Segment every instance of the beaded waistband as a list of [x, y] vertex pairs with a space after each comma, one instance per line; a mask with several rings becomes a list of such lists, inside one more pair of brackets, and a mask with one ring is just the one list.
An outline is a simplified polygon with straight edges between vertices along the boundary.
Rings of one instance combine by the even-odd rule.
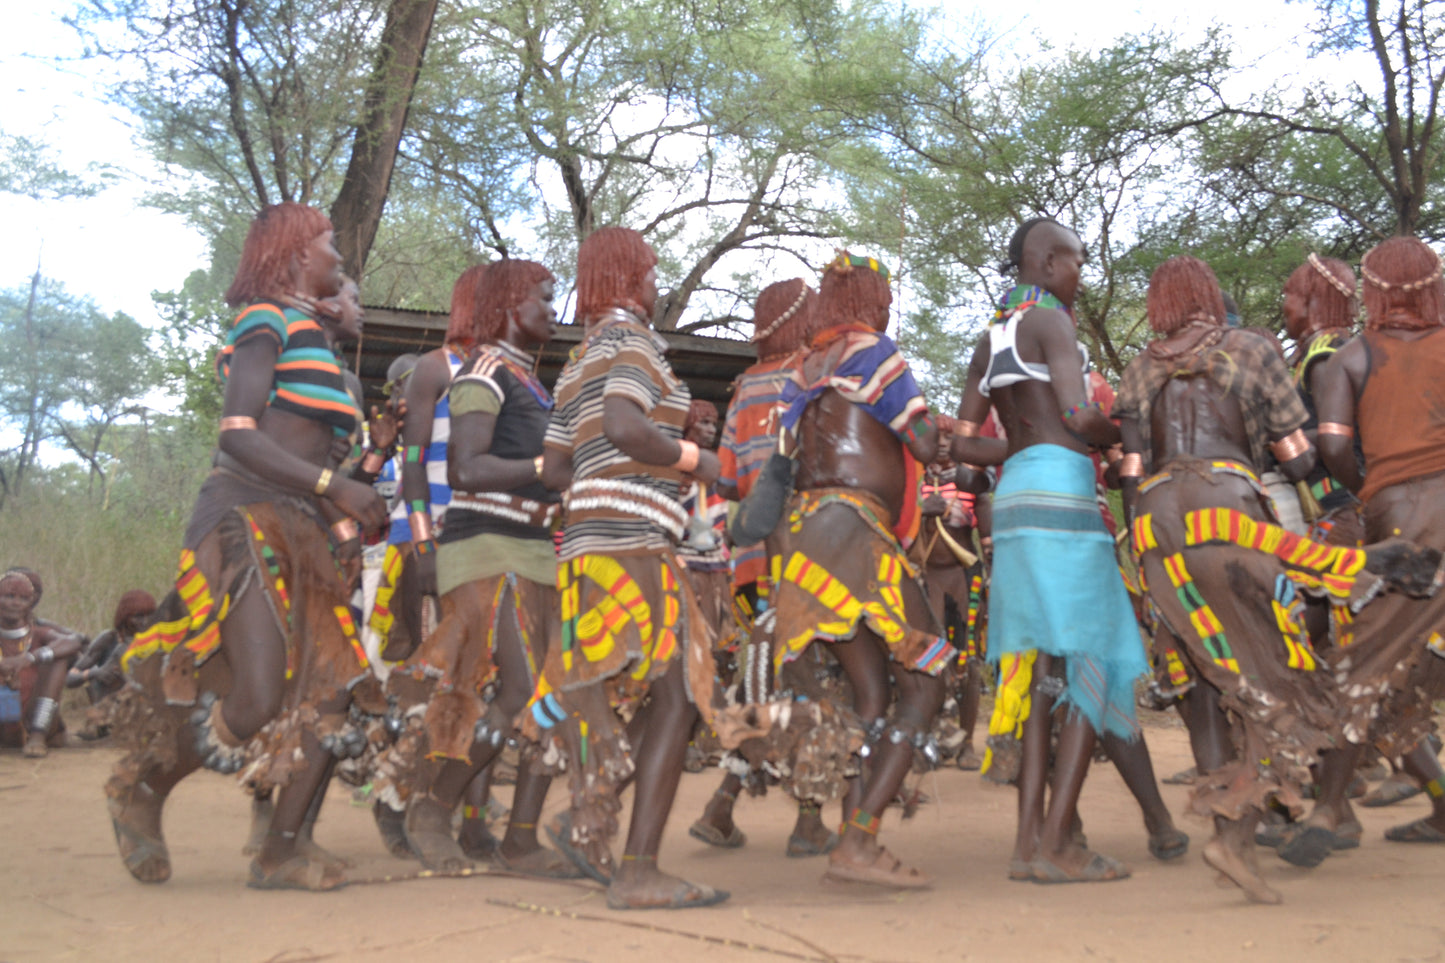
[[465, 492], [453, 490], [452, 503], [456, 507], [489, 515], [522, 524], [541, 527], [549, 527], [558, 515], [560, 505], [556, 503], [546, 503], [502, 492], [493, 491], [479, 492]]
[[665, 530], [676, 541], [681, 541], [688, 518], [681, 505], [674, 499], [649, 487], [621, 479], [589, 478], [574, 481], [565, 499], [567, 510], [571, 513], [592, 510], [608, 510], [643, 518]]

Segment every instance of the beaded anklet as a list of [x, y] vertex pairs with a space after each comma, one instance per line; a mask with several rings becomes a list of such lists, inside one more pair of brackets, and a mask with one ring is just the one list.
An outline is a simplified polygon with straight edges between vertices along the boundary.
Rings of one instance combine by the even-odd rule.
[[879, 831], [881, 821], [879, 816], [868, 813], [860, 808], [856, 808], [851, 815], [846, 825], [860, 830], [870, 835], [876, 836]]
[[481, 806], [463, 805], [463, 818], [469, 820], [484, 819], [486, 815], [486, 806]]

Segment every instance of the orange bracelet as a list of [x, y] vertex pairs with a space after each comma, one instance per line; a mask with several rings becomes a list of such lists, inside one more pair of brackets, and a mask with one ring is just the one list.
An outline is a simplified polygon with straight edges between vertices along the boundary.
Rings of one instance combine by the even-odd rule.
[[678, 442], [681, 450], [678, 458], [670, 467], [684, 473], [690, 472], [697, 467], [700, 457], [700, 448], [696, 443], [683, 439]]
[[1317, 432], [1320, 435], [1331, 435], [1349, 438], [1353, 438], [1355, 432], [1353, 426], [1345, 423], [1322, 422], [1318, 425]]
[[232, 430], [257, 430], [257, 423], [256, 419], [248, 416], [227, 416], [220, 419], [220, 431], [224, 432]]
[[358, 524], [355, 520], [348, 517], [337, 521], [330, 526], [330, 530], [338, 543], [344, 543], [358, 538], [360, 533]]
[[430, 514], [426, 512], [413, 512], [408, 515], [412, 534], [412, 543], [427, 542], [433, 540], [432, 520]]
[[1136, 452], [1124, 453], [1120, 460], [1118, 473], [1120, 478], [1141, 478], [1144, 473], [1141, 453]]

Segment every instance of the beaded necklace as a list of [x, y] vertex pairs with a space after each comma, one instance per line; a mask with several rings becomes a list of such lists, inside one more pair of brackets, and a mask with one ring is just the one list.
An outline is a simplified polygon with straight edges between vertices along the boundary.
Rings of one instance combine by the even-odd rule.
[[1017, 315], [1023, 314], [1035, 306], [1059, 310], [1065, 313], [1076, 323], [1072, 309], [1055, 296], [1040, 286], [1031, 286], [1017, 285], [1004, 296], [989, 325], [1002, 323]]

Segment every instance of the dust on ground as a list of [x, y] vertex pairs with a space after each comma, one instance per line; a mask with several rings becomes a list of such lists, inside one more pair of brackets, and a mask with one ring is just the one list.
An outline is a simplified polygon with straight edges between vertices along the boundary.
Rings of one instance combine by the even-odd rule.
[[[0, 875], [0, 961], [61, 960], [109, 961], [216, 960], [268, 963], [327, 961], [475, 961], [806, 960], [872, 963], [947, 960], [1335, 960], [1420, 961], [1445, 959], [1445, 928], [1438, 895], [1445, 890], [1445, 847], [1386, 843], [1383, 829], [1429, 811], [1421, 797], [1387, 809], [1360, 810], [1366, 837], [1361, 849], [1334, 855], [1315, 871], [1296, 870], [1262, 849], [1266, 880], [1285, 895], [1283, 907], [1252, 906], [1234, 889], [1219, 889], [1197, 853], [1209, 830], [1202, 820], [1182, 816], [1188, 789], [1165, 785], [1165, 798], [1194, 843], [1187, 857], [1165, 865], [1149, 857], [1138, 809], [1111, 767], [1095, 765], [1080, 805], [1091, 846], [1130, 864], [1132, 879], [1106, 884], [1043, 886], [1005, 879], [1014, 823], [1014, 792], [952, 768], [928, 775], [921, 788], [933, 799], [906, 823], [891, 809], [884, 818], [883, 841], [905, 861], [935, 876], [933, 889], [901, 894], [820, 881], [824, 861], [783, 857], [795, 810], [781, 793], [739, 801], [736, 817], [749, 838], [741, 850], [717, 850], [689, 838], [686, 832], [720, 779], [716, 771], [685, 775], [661, 851], [664, 869], [731, 891], [733, 899], [713, 909], [623, 914], [607, 910], [600, 887], [493, 876], [354, 885], [331, 894], [256, 892], [244, 887], [248, 860], [238, 854], [248, 829], [248, 800], [231, 780], [204, 772], [187, 779], [173, 794], [165, 814], [175, 876], [158, 887], [134, 883], [117, 858], [101, 787], [117, 754], [109, 749], [60, 750], [39, 761], [0, 751], [0, 800], [6, 812], [6, 872]], [[358, 863], [353, 876], [369, 879], [416, 871], [417, 866], [385, 854], [366, 808], [352, 805], [349, 788], [333, 783], [318, 829], [318, 842]], [[1145, 731], [1161, 778], [1191, 764], [1183, 729], [1151, 727]], [[549, 814], [564, 803], [560, 784], [549, 799]]]

